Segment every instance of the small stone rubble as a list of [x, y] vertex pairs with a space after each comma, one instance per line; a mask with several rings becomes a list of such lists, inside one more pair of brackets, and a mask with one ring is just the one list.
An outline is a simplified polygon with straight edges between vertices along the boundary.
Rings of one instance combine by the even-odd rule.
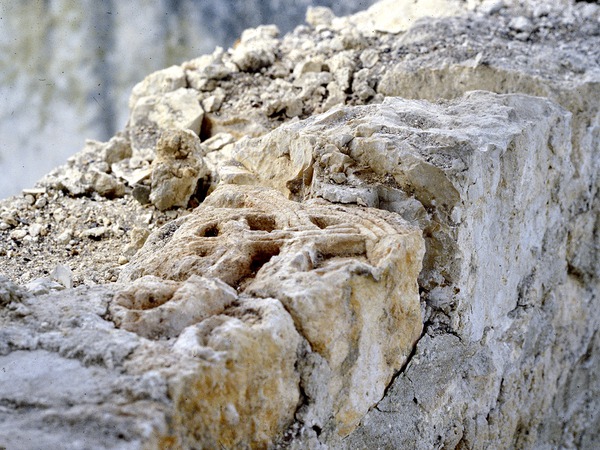
[[125, 130], [105, 143], [88, 141], [83, 150], [20, 195], [0, 203], [0, 349], [0, 447], [37, 448], [27, 442], [45, 442], [49, 448], [479, 448], [483, 443], [500, 448], [593, 448], [598, 439], [599, 360], [600, 218], [600, 6], [584, 2], [438, 1], [398, 2], [386, 0], [353, 17], [337, 18], [326, 8], [309, 9], [306, 24], [281, 38], [273, 25], [246, 31], [236, 45], [151, 74], [134, 88], [129, 103], [131, 114]]

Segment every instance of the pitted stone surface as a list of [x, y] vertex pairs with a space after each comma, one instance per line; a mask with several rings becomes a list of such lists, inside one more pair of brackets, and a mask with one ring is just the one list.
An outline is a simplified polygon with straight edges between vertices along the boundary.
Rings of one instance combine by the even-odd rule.
[[[273, 299], [238, 298], [234, 291], [219, 281], [193, 277], [185, 283], [142, 279], [143, 287], [114, 285], [65, 290], [55, 302], [51, 294], [32, 297], [16, 292], [6, 299], [0, 310], [0, 396], [3, 400], [0, 410], [0, 442], [8, 448], [35, 449], [41, 441], [53, 448], [79, 449], [91, 446], [95, 448], [210, 448], [242, 446], [266, 447], [291, 424], [300, 396], [300, 375], [296, 369], [297, 355], [300, 339], [292, 319], [279, 302]], [[8, 282], [1, 279], [0, 292], [16, 291]], [[146, 314], [134, 315], [135, 307]], [[170, 289], [176, 293], [166, 300]], [[110, 318], [122, 328], [115, 327]]]
[[[123, 271], [121, 281], [136, 280], [132, 288], [115, 299], [119, 314], [126, 316], [121, 325], [149, 336], [158, 322], [162, 328], [177, 327], [182, 319], [191, 320], [212, 306], [214, 314], [228, 302], [232, 302], [232, 289], [221, 288], [221, 298], [214, 303], [212, 295], [198, 285], [208, 282], [198, 276], [218, 279], [237, 289], [240, 294], [254, 297], [278, 299], [291, 316], [297, 329], [326, 366], [327, 375], [320, 386], [311, 386], [316, 395], [304, 409], [317, 411], [320, 428], [328, 427], [341, 435], [348, 434], [372, 405], [380, 398], [392, 376], [404, 363], [423, 328], [416, 282], [424, 249], [420, 232], [392, 214], [380, 210], [334, 206], [323, 203], [301, 204], [287, 200], [277, 191], [264, 188], [248, 188], [226, 185], [219, 188], [192, 214], [169, 224], [152, 235], [138, 254]], [[154, 276], [169, 280], [188, 280], [180, 287], [172, 281], [164, 281], [158, 289]], [[190, 311], [197, 296], [205, 299], [195, 312]], [[156, 314], [142, 310], [149, 306], [148, 297], [154, 302]]]
[[[221, 50], [149, 76], [132, 93], [132, 115], [124, 132], [107, 143], [89, 141], [82, 151], [22, 196], [0, 203], [0, 269], [24, 287], [0, 282], [0, 426], [0, 446], [26, 448], [29, 442], [44, 442], [48, 448], [327, 448], [538, 448], [595, 449], [599, 436], [600, 363], [599, 314], [599, 123], [600, 7], [586, 1], [385, 1], [364, 14], [340, 19], [324, 8], [308, 12], [308, 24], [279, 39], [273, 26], [250, 30], [233, 49]], [[161, 135], [171, 129], [190, 138], [194, 151], [178, 159], [180, 145], [156, 146]], [[62, 266], [76, 287], [72, 290], [47, 278]], [[179, 181], [185, 194], [169, 206], [159, 206], [158, 191], [165, 200]], [[426, 244], [422, 271], [418, 273], [421, 246], [420, 229]]]
[[176, 337], [188, 326], [202, 321], [214, 315], [221, 314], [237, 300], [237, 295], [233, 289], [216, 279], [208, 279], [194, 275], [182, 284], [149, 276], [141, 278], [129, 287], [119, 293], [111, 304], [109, 310], [113, 320], [119, 327], [136, 333], [147, 338]]

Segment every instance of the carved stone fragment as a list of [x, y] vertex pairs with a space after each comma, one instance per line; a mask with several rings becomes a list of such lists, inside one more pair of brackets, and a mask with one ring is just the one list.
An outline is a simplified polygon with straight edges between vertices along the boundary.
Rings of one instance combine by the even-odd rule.
[[[305, 408], [319, 418], [319, 426], [328, 427], [341, 435], [348, 434], [372, 405], [379, 399], [392, 376], [404, 363], [423, 328], [416, 282], [424, 250], [420, 232], [393, 214], [376, 209], [336, 206], [321, 202], [302, 204], [287, 200], [281, 193], [268, 188], [225, 185], [220, 187], [192, 214], [171, 223], [151, 235], [145, 245], [122, 273], [121, 281], [136, 280], [132, 288], [118, 296], [113, 307], [125, 328], [141, 330], [148, 336], [157, 326], [173, 336], [185, 324], [218, 312], [233, 301], [234, 287], [242, 298], [276, 298], [290, 315], [298, 331], [324, 364], [316, 370], [327, 372], [324, 383], [310, 387], [315, 393]], [[226, 283], [218, 297], [200, 276]], [[142, 311], [150, 300], [156, 305], [155, 312]], [[169, 281], [161, 282], [158, 290], [154, 276]], [[308, 371], [307, 378], [320, 377]], [[181, 287], [174, 281], [185, 282]]]

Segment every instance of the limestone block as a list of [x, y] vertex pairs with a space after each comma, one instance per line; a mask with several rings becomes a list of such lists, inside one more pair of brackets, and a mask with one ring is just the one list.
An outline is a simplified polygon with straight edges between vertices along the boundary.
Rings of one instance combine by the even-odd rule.
[[132, 156], [132, 152], [130, 144], [123, 136], [114, 136], [105, 144], [102, 150], [102, 156], [104, 160], [109, 164], [113, 164]]
[[174, 65], [171, 67], [154, 72], [146, 77], [140, 82], [134, 86], [129, 101], [129, 107], [131, 111], [134, 109], [139, 99], [143, 97], [159, 95], [174, 91], [178, 89], [187, 87], [185, 73], [182, 67]]
[[[132, 286], [117, 285], [65, 290], [55, 299], [48, 295], [29, 296], [4, 279], [0, 279], [0, 321], [3, 325], [0, 335], [0, 398], [8, 407], [0, 409], [0, 442], [8, 448], [35, 449], [41, 441], [53, 448], [77, 449], [91, 445], [95, 448], [160, 448], [166, 446], [178, 448], [232, 448], [244, 445], [261, 448], [267, 447], [291, 424], [299, 398], [299, 375], [295, 367], [300, 338], [294, 328], [293, 320], [277, 300], [239, 298], [231, 288], [218, 281], [196, 277], [182, 284], [144, 278]], [[221, 292], [225, 301], [235, 298], [235, 303], [204, 319], [196, 311], [210, 312], [211, 299], [203, 295], [212, 289], [215, 301]], [[141, 306], [143, 310], [142, 320], [136, 324], [131, 315]], [[161, 298], [159, 294], [174, 287], [176, 294], [171, 298]], [[182, 298], [194, 316], [183, 317]], [[160, 316], [170, 323], [160, 323]], [[153, 303], [158, 297], [163, 304]]]
[[226, 146], [231, 144], [236, 140], [231, 134], [227, 133], [219, 133], [206, 140], [201, 144], [203, 157], [210, 153], [221, 150]]
[[352, 88], [353, 93], [358, 96], [361, 100], [366, 101], [370, 99], [376, 95], [376, 91], [374, 90], [375, 80], [370, 78], [368, 69], [364, 68], [355, 72], [353, 77]]
[[[581, 24], [580, 32], [554, 35], [548, 32], [548, 25], [541, 21], [531, 37], [522, 42], [498, 32], [494, 34], [492, 46], [488, 45], [489, 38], [483, 38], [479, 32], [469, 41], [474, 44], [468, 52], [453, 52], [457, 47], [453, 45], [436, 48], [441, 27], [447, 30], [448, 39], [453, 42], [464, 27], [482, 30], [492, 25], [498, 18], [492, 10], [487, 12], [493, 16], [471, 15], [433, 23], [425, 21], [409, 30], [402, 38], [402, 44], [413, 57], [397, 62], [381, 73], [377, 88], [378, 92], [387, 96], [397, 96], [431, 100], [456, 98], [471, 90], [485, 90], [498, 93], [518, 92], [536, 96], [547, 97], [572, 113], [571, 138], [572, 152], [570, 156], [575, 172], [571, 185], [572, 196], [577, 198], [577, 218], [570, 223], [577, 226], [569, 227], [569, 264], [580, 274], [591, 274], [597, 269], [591, 259], [575, 257], [587, 251], [578, 244], [596, 239], [592, 233], [582, 240], [580, 226], [592, 230], [598, 214], [593, 199], [597, 198], [600, 187], [597, 175], [600, 171], [600, 73], [597, 54], [598, 38], [596, 25]], [[565, 4], [538, 4], [534, 9], [547, 8], [553, 23], [564, 23], [565, 18], [557, 14], [557, 8], [566, 8]], [[507, 29], [519, 15], [509, 15], [503, 20], [501, 29]], [[418, 48], [430, 48], [426, 54], [418, 55]], [[537, 42], [533, 46], [526, 40]]]
[[[293, 199], [306, 202], [315, 197], [341, 204], [352, 203], [393, 210], [424, 229], [427, 249], [420, 281], [426, 314], [434, 326], [449, 327], [463, 340], [465, 354], [478, 355], [467, 371], [468, 387], [460, 387], [460, 376], [434, 375], [431, 382], [442, 390], [430, 399], [415, 396], [423, 415], [409, 421], [402, 407], [395, 420], [407, 421], [392, 438], [375, 441], [384, 446], [415, 434], [419, 423], [432, 420], [446, 431], [446, 442], [452, 442], [453, 419], [464, 416], [462, 402], [455, 400], [470, 389], [487, 393], [468, 403], [472, 416], [485, 415], [496, 401], [502, 386], [497, 382], [503, 376], [522, 377], [529, 370], [536, 371], [541, 379], [528, 390], [511, 389], [512, 401], [518, 403], [520, 398], [545, 410], [561, 372], [549, 362], [563, 350], [544, 348], [544, 359], [534, 363], [516, 363], [514, 358], [529, 356], [537, 344], [522, 348], [516, 338], [511, 343], [514, 353], [507, 354], [497, 339], [506, 340], [491, 330], [554, 327], [537, 323], [537, 308], [552, 308], [550, 298], [576, 298], [561, 291], [569, 270], [589, 281], [593, 270], [582, 271], [594, 260], [588, 244], [573, 254], [574, 239], [589, 243], [584, 237], [595, 225], [580, 215], [575, 223], [564, 223], [562, 210], [578, 198], [579, 183], [572, 162], [575, 153], [571, 143], [571, 114], [549, 100], [522, 95], [499, 95], [478, 91], [452, 101], [426, 102], [387, 98], [382, 105], [352, 108], [342, 107], [297, 123], [287, 124], [261, 138], [239, 141], [233, 155], [240, 174], [228, 180], [233, 183], [269, 185]], [[590, 296], [570, 285], [581, 297], [555, 321], [568, 325], [580, 339], [590, 340], [590, 325], [582, 323], [578, 311], [589, 306]], [[516, 436], [519, 419], [537, 427], [538, 419], [526, 412], [511, 415], [509, 404], [502, 406], [502, 423], [510, 423]], [[380, 413], [375, 409], [366, 417], [368, 433], [348, 441], [364, 446], [382, 429], [376, 424]], [[414, 357], [431, 370], [449, 366], [424, 347]], [[408, 378], [398, 378], [399, 390], [430, 389], [421, 374], [417, 383]], [[458, 374], [465, 357], [456, 353], [450, 371]], [[481, 386], [480, 373], [487, 373], [491, 384]], [[502, 443], [500, 428], [488, 431]], [[449, 401], [455, 409], [448, 417], [446, 406]], [[512, 372], [513, 364], [522, 364], [518, 374]], [[434, 441], [424, 441], [422, 448], [434, 446]], [[528, 337], [528, 343], [545, 337]], [[283, 291], [293, 292], [293, 283]], [[481, 438], [483, 430], [473, 432]], [[259, 276], [250, 286], [259, 284]]]
[[[531, 173], [534, 166], [550, 186], [562, 186], [573, 174], [569, 158], [568, 132], [569, 114], [549, 102], [524, 96], [499, 96], [476, 91], [453, 103], [433, 105], [417, 101], [386, 99], [381, 106], [336, 109], [310, 119], [308, 123], [287, 125], [260, 139], [240, 142], [233, 157], [253, 175], [247, 177], [272, 186], [291, 197], [321, 197], [342, 203], [353, 202], [373, 206], [390, 203], [384, 199], [394, 190], [407, 193], [423, 206], [413, 203], [406, 217], [421, 218], [429, 234], [425, 271], [421, 276], [422, 284], [431, 289], [445, 281], [453, 283], [470, 271], [464, 258], [473, 252], [465, 245], [459, 254], [456, 241], [475, 239], [479, 248], [500, 244], [497, 238], [485, 235], [473, 236], [465, 224], [476, 220], [487, 221], [480, 209], [468, 210], [467, 204], [493, 203], [496, 210], [511, 214], [511, 208], [531, 204], [531, 208], [524, 211], [523, 227], [548, 215], [549, 224], [558, 219], [557, 212], [547, 213], [539, 209], [542, 202], [549, 200], [550, 192], [515, 191]], [[540, 246], [547, 229], [545, 225], [534, 234], [530, 231], [512, 243], [507, 233], [506, 252], [497, 263], [501, 266], [513, 264], [516, 248], [530, 248], [535, 240]], [[548, 133], [555, 152], [542, 151], [526, 154], [508, 150], [514, 147], [532, 148], [539, 133]], [[480, 306], [490, 314], [478, 314], [490, 325], [501, 309], [505, 314], [514, 307], [514, 300], [505, 303], [495, 302]], [[547, 117], [547, 125], [531, 127], [529, 120], [538, 113]], [[494, 175], [476, 190], [479, 169]], [[476, 334], [481, 334], [485, 325], [472, 318], [468, 323], [477, 328]], [[481, 227], [491, 233], [495, 226], [491, 222]], [[516, 290], [519, 280], [515, 278], [510, 281]], [[501, 207], [499, 203], [505, 195], [507, 204]], [[519, 263], [531, 265], [524, 257]], [[562, 167], [559, 173], [551, 167]], [[505, 185], [506, 193], [498, 190]], [[494, 284], [492, 275], [487, 281]]]
[[204, 114], [196, 90], [180, 88], [174, 91], [159, 95], [141, 97], [132, 110], [129, 122], [129, 135], [134, 152], [153, 151], [162, 131], [171, 128], [187, 129], [199, 135]]
[[255, 29], [248, 29], [243, 32], [239, 43], [231, 55], [233, 62], [243, 71], [248, 71], [252, 72], [271, 65], [275, 60], [275, 50], [279, 42], [276, 38], [279, 34], [278, 28], [273, 24], [268, 26], [261, 26]]
[[41, 277], [33, 280], [25, 285], [25, 288], [33, 295], [40, 295], [47, 294], [52, 291], [61, 290], [65, 289], [64, 285], [47, 277]]
[[208, 169], [204, 163], [201, 154], [200, 140], [197, 135], [186, 129], [168, 129], [163, 131], [157, 144], [157, 156], [151, 166], [152, 171], [151, 178], [151, 191], [149, 199], [158, 209], [163, 210], [175, 207], [186, 207], [190, 198], [195, 191], [199, 180], [208, 174]]
[[[476, 355], [466, 370], [464, 356], [454, 355], [450, 366], [436, 354], [449, 351], [416, 349], [412, 369], [426, 371], [417, 376], [409, 369], [397, 382], [399, 391], [390, 391], [394, 416], [374, 410], [364, 419], [365, 428], [348, 440], [345, 448], [360, 448], [366, 444], [413, 446], [407, 439], [416, 434], [419, 423], [435, 420], [436, 428], [445, 430], [445, 443], [460, 442], [462, 423], [471, 423], [462, 410], [461, 396], [473, 389], [479, 393], [476, 401], [470, 400], [468, 417], [483, 418], [492, 407], [504, 411], [497, 421], [509, 425], [525, 446], [533, 446], [536, 439], [517, 432], [520, 421], [534, 428], [542, 424], [533, 411], [546, 410], [562, 371], [554, 369], [552, 358], [563, 358], [563, 343], [552, 348], [555, 326], [566, 326], [581, 339], [589, 341], [593, 333], [578, 311], [588, 308], [591, 297], [568, 280], [576, 265], [567, 268], [569, 227], [576, 225], [580, 239], [594, 225], [565, 222], [561, 211], [577, 198], [578, 185], [572, 163], [574, 150], [571, 144], [571, 114], [549, 100], [521, 95], [499, 95], [474, 91], [457, 100], [433, 104], [389, 98], [381, 105], [362, 108], [343, 108], [313, 119], [315, 127], [292, 125], [281, 131], [291, 142], [313, 139], [313, 170], [310, 184], [304, 184], [303, 197], [319, 196], [343, 203], [350, 199], [353, 188], [357, 199], [379, 207], [390, 205], [377, 200], [383, 186], [390, 192], [399, 191], [419, 202], [427, 214], [414, 216], [423, 225], [428, 247], [420, 283], [430, 322], [449, 327], [461, 337], [464, 354]], [[463, 431], [473, 443], [487, 433], [503, 446], [509, 446], [500, 427]], [[535, 381], [523, 388], [502, 386], [499, 379], [527, 379], [528, 370], [536, 373]], [[578, 267], [589, 266], [589, 250], [570, 257]], [[295, 179], [269, 179], [273, 185], [290, 186], [305, 178], [298, 175]], [[406, 412], [404, 404], [413, 400], [419, 405], [417, 416]], [[524, 340], [497, 330], [528, 330]], [[533, 409], [517, 413], [515, 404], [536, 404]], [[260, 152], [256, 142], [249, 142], [246, 148], [250, 155]], [[554, 302], [565, 305], [562, 318], [555, 315]], [[252, 174], [251, 158], [245, 159], [241, 146], [237, 151]], [[436, 441], [426, 439], [416, 448], [432, 448]], [[447, 377], [445, 373], [465, 370], [465, 375]], [[389, 438], [388, 424], [398, 431]], [[376, 115], [364, 114], [368, 109], [377, 110]], [[440, 391], [429, 395], [433, 385]], [[515, 364], [519, 366], [518, 374], [512, 371]], [[448, 403], [455, 408], [449, 414]], [[261, 142], [270, 143], [266, 135]], [[468, 378], [468, 387], [461, 384]]]
[[[197, 283], [197, 276], [216, 278], [252, 297], [277, 299], [291, 316], [296, 328], [325, 365], [314, 370], [328, 374], [325, 380], [310, 388], [316, 393], [306, 406], [306, 412], [319, 417], [319, 427], [328, 427], [343, 436], [351, 431], [370, 407], [379, 399], [392, 376], [404, 363], [422, 329], [421, 314], [416, 283], [424, 250], [420, 232], [392, 214], [374, 209], [348, 208], [320, 203], [301, 204], [286, 200], [279, 192], [269, 189], [225, 185], [217, 188], [194, 213], [171, 223], [151, 235], [145, 245], [121, 273], [121, 281], [129, 281], [150, 275], [169, 280]], [[177, 297], [174, 285], [165, 284], [166, 293], [161, 298]], [[153, 317], [152, 322], [169, 323]], [[308, 378], [320, 377], [309, 371]], [[127, 299], [136, 294], [125, 294]]]
[[[288, 448], [293, 449], [430, 448], [597, 448], [600, 395], [599, 266], [600, 113], [598, 7], [586, 2], [420, 0], [381, 3], [357, 17], [337, 18], [323, 8], [308, 13], [309, 26], [302, 26], [279, 41], [274, 27], [247, 31], [234, 49], [199, 58], [139, 84], [127, 133], [106, 143], [93, 141], [35, 188], [0, 205], [0, 269], [26, 284], [23, 288], [0, 281], [0, 448], [53, 448]], [[188, 193], [210, 169], [211, 193], [195, 211], [165, 208], [196, 205], [204, 197]], [[64, 264], [65, 250], [74, 273], [63, 286], [45, 277], [56, 264]], [[119, 178], [130, 184], [123, 197], [111, 199], [110, 185]], [[115, 279], [120, 272], [120, 283], [72, 289], [68, 285]], [[203, 142], [186, 125], [200, 116]], [[131, 229], [129, 246], [122, 238]]]

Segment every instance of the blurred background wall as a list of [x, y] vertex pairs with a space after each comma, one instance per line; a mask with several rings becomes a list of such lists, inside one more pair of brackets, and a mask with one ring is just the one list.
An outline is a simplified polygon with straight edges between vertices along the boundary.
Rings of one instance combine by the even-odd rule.
[[213, 51], [216, 45], [229, 48], [245, 28], [270, 23], [278, 24], [282, 34], [303, 23], [307, 6], [328, 6], [339, 16], [365, 9], [376, 0], [127, 0], [0, 0], [0, 199], [18, 193], [23, 187], [32, 187], [36, 180], [80, 149], [86, 138], [105, 140], [124, 127], [128, 116], [127, 101], [132, 87], [149, 73]]

